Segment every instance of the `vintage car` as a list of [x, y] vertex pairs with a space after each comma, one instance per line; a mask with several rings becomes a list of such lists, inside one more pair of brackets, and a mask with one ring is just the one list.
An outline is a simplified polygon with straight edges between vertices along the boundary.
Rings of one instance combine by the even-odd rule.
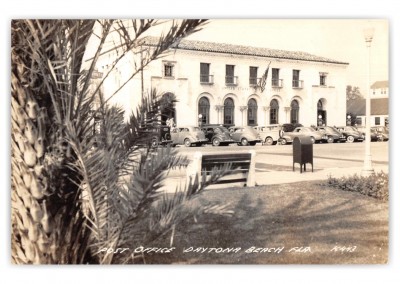
[[293, 132], [295, 128], [299, 127], [303, 127], [303, 125], [298, 123], [285, 123], [281, 125], [280, 124], [281, 129], [285, 132]]
[[144, 145], [150, 143], [152, 147], [158, 147], [159, 145], [164, 146], [173, 144], [173, 141], [171, 139], [170, 128], [169, 126], [161, 125], [149, 125], [145, 127], [144, 127], [139, 130], [139, 134], [141, 135], [142, 144]]
[[280, 137], [280, 131], [281, 127], [278, 125], [270, 125], [268, 126], [255, 126], [253, 127], [258, 133], [260, 135], [261, 141], [264, 145], [276, 145]]
[[389, 139], [389, 131], [388, 127], [384, 126], [374, 126], [372, 127], [371, 128], [371, 133], [376, 133], [377, 139], [377, 141], [388, 141]]
[[[371, 127], [370, 136], [370, 141], [382, 141], [382, 136], [378, 131], [372, 130], [372, 128]], [[363, 134], [365, 138], [366, 129], [365, 126], [356, 126], [357, 130]]]
[[337, 127], [334, 127], [346, 136], [347, 142], [352, 143], [355, 141], [363, 141], [365, 138], [365, 134], [358, 130], [356, 127], [352, 126], [341, 126]]
[[174, 144], [175, 145], [184, 145], [187, 147], [189, 147], [193, 145], [198, 146], [200, 146], [207, 143], [208, 139], [205, 138], [205, 134], [204, 133], [199, 127], [193, 126], [185, 126], [183, 127], [176, 127], [171, 130], [171, 137]]
[[318, 131], [311, 127], [297, 127], [291, 132], [284, 132], [280, 135], [282, 136], [279, 141], [282, 145], [284, 145], [288, 143], [292, 143], [294, 138], [297, 137], [310, 137], [312, 142], [312, 143], [319, 142], [326, 139], [326, 135]]
[[237, 145], [245, 146], [250, 145], [254, 145], [257, 143], [261, 142], [261, 140], [260, 136], [257, 131], [250, 126], [232, 126], [228, 129], [233, 140], [239, 144]]
[[234, 143], [236, 143], [231, 137], [229, 132], [227, 128], [223, 126], [219, 125], [205, 125], [201, 128], [205, 135], [205, 136], [209, 143], [212, 143], [213, 146], [226, 145]]
[[345, 142], [347, 138], [343, 133], [339, 132], [336, 128], [328, 126], [320, 126], [315, 129], [323, 134], [325, 134], [325, 136], [323, 140], [328, 143], [339, 142]]

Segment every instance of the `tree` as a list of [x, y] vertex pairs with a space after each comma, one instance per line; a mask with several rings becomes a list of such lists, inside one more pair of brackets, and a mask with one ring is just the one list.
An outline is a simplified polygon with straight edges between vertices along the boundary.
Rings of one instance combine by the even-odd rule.
[[352, 100], [356, 100], [361, 99], [363, 98], [360, 92], [359, 87], [348, 85], [346, 87], [346, 99], [347, 101]]
[[[169, 148], [153, 151], [149, 148], [144, 151], [139, 150], [138, 141], [144, 140], [139, 131], [140, 123], [160, 102], [156, 96], [143, 97], [141, 105], [128, 123], [124, 123], [124, 113], [120, 108], [108, 105], [106, 99], [101, 96], [101, 86], [120, 60], [129, 52], [140, 46], [141, 38], [161, 21], [148, 20], [12, 20], [11, 59], [12, 148], [11, 229], [12, 259], [13, 263], [56, 264], [75, 263], [127, 263], [136, 261], [135, 255], [121, 254], [116, 258], [114, 254], [108, 254], [103, 248], [114, 248], [149, 243], [173, 229], [176, 224], [194, 212], [229, 213], [224, 206], [211, 206], [207, 208], [196, 208], [185, 205], [208, 184], [214, 182], [224, 173], [224, 169], [215, 172], [210, 181], [201, 183], [197, 178], [188, 184], [186, 190], [178, 192], [170, 198], [162, 197], [159, 191], [168, 169], [177, 166], [183, 166], [188, 162]], [[129, 78], [115, 93], [148, 64], [159, 57], [182, 38], [200, 29], [206, 20], [184, 20], [178, 23], [173, 21], [168, 32], [161, 36], [157, 45], [145, 53]], [[116, 51], [117, 55], [110, 68], [93, 92], [88, 89], [99, 58], [106, 53]], [[93, 56], [87, 63], [83, 59], [91, 37], [98, 37], [98, 43]], [[104, 49], [109, 38], [119, 38], [109, 50]]]

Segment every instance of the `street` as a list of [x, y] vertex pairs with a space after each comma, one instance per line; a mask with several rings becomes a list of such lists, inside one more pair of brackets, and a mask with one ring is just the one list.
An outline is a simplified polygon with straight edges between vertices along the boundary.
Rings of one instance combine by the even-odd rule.
[[[365, 144], [361, 142], [349, 143], [317, 144], [313, 144], [313, 157], [314, 171], [311, 173], [311, 165], [307, 164], [307, 168], [306, 172], [300, 173], [300, 168], [299, 164], [295, 164], [295, 172], [292, 167], [293, 157], [293, 145], [284, 145], [264, 146], [260, 145], [252, 146], [238, 146], [236, 145], [215, 147], [208, 145], [201, 147], [177, 147], [179, 153], [188, 157], [192, 160], [194, 153], [198, 151], [205, 153], [230, 153], [233, 155], [240, 152], [246, 152], [250, 150], [255, 150], [256, 154], [256, 185], [262, 185], [287, 183], [311, 180], [323, 180], [330, 176], [335, 177], [349, 176], [355, 174], [360, 174], [363, 166], [365, 150]], [[372, 142], [371, 146], [372, 162], [375, 172], [385, 171], [387, 174], [389, 165], [389, 142]], [[180, 170], [173, 170], [169, 173], [165, 188], [167, 191], [174, 190], [177, 184], [182, 184], [186, 179], [186, 172], [184, 168]]]

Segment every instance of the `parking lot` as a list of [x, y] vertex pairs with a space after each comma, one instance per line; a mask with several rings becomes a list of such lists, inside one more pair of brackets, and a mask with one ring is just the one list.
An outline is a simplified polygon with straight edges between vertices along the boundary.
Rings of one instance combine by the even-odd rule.
[[[293, 145], [282, 145], [264, 146], [260, 145], [250, 146], [241, 146], [235, 145], [214, 147], [210, 145], [199, 147], [177, 147], [179, 153], [192, 159], [195, 152], [199, 151], [203, 153], [225, 153], [235, 155], [235, 153], [244, 152], [251, 150], [255, 150], [256, 154], [256, 184], [261, 185], [287, 183], [310, 180], [321, 180], [325, 179], [329, 176], [340, 177], [356, 174], [360, 174], [363, 166], [365, 151], [365, 142], [353, 143], [325, 143], [313, 145], [313, 155], [314, 171], [311, 173], [311, 167], [307, 164], [307, 171], [300, 174], [299, 165], [296, 164], [294, 172], [292, 168], [293, 156]], [[389, 163], [389, 142], [372, 142], [371, 146], [372, 164], [375, 171], [378, 172], [383, 171], [388, 173]], [[183, 169], [170, 172], [166, 185], [166, 190], [175, 189], [176, 185], [185, 181], [186, 175], [186, 171]]]

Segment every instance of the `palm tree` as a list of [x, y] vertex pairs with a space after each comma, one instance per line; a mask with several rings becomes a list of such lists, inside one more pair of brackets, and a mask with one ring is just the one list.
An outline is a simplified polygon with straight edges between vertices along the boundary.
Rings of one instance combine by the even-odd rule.
[[[101, 86], [118, 62], [130, 51], [138, 47], [142, 36], [160, 21], [148, 20], [12, 20], [11, 79], [12, 153], [11, 224], [12, 262], [36, 264], [103, 263], [133, 263], [138, 260], [134, 254], [109, 255], [103, 248], [132, 247], [136, 245], [149, 243], [173, 230], [174, 226], [192, 214], [207, 212], [222, 214], [231, 213], [225, 206], [195, 207], [190, 201], [209, 184], [216, 181], [224, 173], [224, 169], [215, 172], [210, 181], [192, 180], [183, 191], [178, 191], [171, 197], [162, 196], [159, 191], [168, 169], [187, 164], [186, 160], [180, 157], [170, 148], [156, 150], [149, 148], [144, 151], [137, 146], [144, 138], [140, 133], [140, 122], [160, 104], [160, 99], [153, 95], [142, 98], [142, 104], [128, 122], [124, 123], [124, 113], [120, 108], [108, 105], [101, 93]], [[161, 36], [157, 46], [145, 54], [128, 80], [132, 78], [152, 61], [158, 58], [175, 43], [184, 37], [200, 29], [206, 20], [184, 20], [178, 23], [173, 22], [167, 34]], [[118, 50], [118, 55], [94, 91], [90, 91], [91, 78], [98, 60], [104, 53]], [[85, 63], [84, 57], [89, 41], [93, 37], [99, 39], [93, 57]], [[106, 42], [114, 34], [120, 39], [111, 49], [104, 51]]]

